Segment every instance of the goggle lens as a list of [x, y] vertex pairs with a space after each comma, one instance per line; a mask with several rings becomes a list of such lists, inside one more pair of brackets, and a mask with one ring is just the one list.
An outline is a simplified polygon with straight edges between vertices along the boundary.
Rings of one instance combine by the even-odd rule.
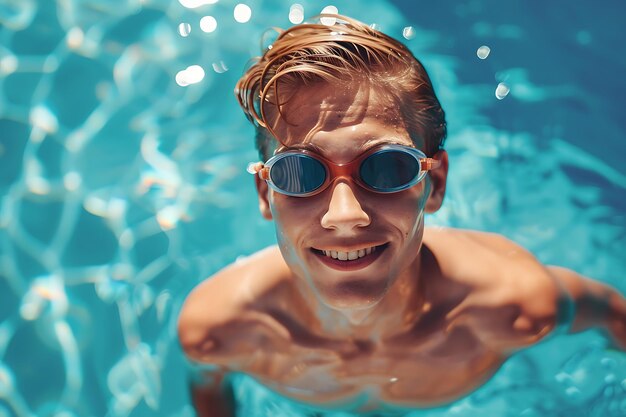
[[391, 149], [392, 150], [382, 150], [371, 155], [362, 162], [359, 171], [362, 182], [376, 191], [383, 192], [391, 192], [403, 189], [409, 184], [411, 184], [420, 173], [420, 166], [419, 162], [415, 157], [408, 153]]
[[270, 177], [275, 187], [288, 193], [293, 195], [311, 193], [320, 187], [325, 181], [326, 175], [326, 171], [323, 164], [319, 161], [310, 156], [302, 154], [292, 154], [278, 160], [274, 163], [270, 172]]

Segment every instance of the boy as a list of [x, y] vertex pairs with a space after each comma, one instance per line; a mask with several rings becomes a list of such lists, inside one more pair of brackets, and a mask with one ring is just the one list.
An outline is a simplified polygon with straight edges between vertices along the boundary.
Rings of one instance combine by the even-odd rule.
[[357, 21], [341, 16], [324, 16], [339, 21], [333, 25], [304, 23], [285, 31], [238, 83], [236, 93], [246, 114], [257, 128], [257, 145], [264, 163], [252, 164], [262, 216], [275, 221], [278, 244], [226, 268], [198, 286], [187, 299], [180, 316], [179, 336], [183, 349], [191, 360], [213, 366], [192, 389], [194, 403], [200, 416], [234, 416], [232, 394], [223, 377], [229, 372], [245, 372], [286, 396], [321, 408], [383, 413], [441, 405], [459, 399], [485, 382], [513, 352], [536, 343], [566, 323], [575, 332], [594, 325], [606, 330], [619, 347], [626, 347], [626, 302], [615, 290], [565, 269], [543, 266], [528, 252], [499, 235], [469, 231], [424, 227], [424, 214], [438, 211], [445, 195], [448, 160], [442, 146], [446, 132], [445, 116], [423, 67], [404, 45]]

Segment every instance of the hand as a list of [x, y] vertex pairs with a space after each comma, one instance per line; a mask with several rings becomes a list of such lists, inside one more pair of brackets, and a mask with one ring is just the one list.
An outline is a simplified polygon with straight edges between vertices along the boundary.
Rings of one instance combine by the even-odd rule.
[[610, 335], [615, 348], [626, 351], [626, 314], [614, 313], [608, 318], [608, 324], [607, 329]]

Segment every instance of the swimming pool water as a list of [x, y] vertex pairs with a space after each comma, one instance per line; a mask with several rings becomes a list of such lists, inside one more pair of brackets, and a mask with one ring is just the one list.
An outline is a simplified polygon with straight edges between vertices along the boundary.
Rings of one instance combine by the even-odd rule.
[[[242, 24], [235, 19], [236, 0], [209, 1], [194, 9], [192, 0], [0, 0], [0, 416], [192, 416], [185, 380], [186, 365], [175, 339], [175, 316], [190, 288], [228, 263], [275, 242], [273, 227], [257, 214], [253, 183], [244, 167], [255, 158], [252, 129], [237, 107], [231, 90], [250, 57], [272, 38], [263, 32], [271, 26], [286, 27], [299, 16], [293, 2], [274, 0], [246, 1], [252, 16]], [[443, 209], [426, 221], [435, 224], [500, 232], [527, 247], [543, 262], [562, 265], [613, 285], [626, 294], [626, 181], [623, 103], [626, 92], [623, 18], [626, 7], [616, 2], [599, 7], [562, 1], [546, 2], [476, 0], [463, 2], [298, 1], [308, 18], [332, 3], [343, 13], [369, 23], [406, 42], [427, 67], [448, 117], [451, 166], [448, 192]], [[557, 336], [510, 359], [490, 382], [468, 397], [444, 408], [411, 412], [409, 416], [626, 416], [626, 355], [609, 349], [600, 334], [593, 331], [573, 336]], [[237, 391], [242, 417], [312, 415], [312, 411], [275, 395], [246, 376], [238, 376]], [[491, 49], [481, 60], [476, 53], [482, 45]], [[495, 97], [501, 82], [509, 95]], [[237, 20], [245, 20], [246, 8], [238, 8]]]

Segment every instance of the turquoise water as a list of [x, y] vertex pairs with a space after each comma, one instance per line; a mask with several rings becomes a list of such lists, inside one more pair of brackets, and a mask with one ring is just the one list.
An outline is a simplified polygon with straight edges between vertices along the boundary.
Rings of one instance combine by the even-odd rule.
[[[269, 26], [288, 27], [292, 2], [273, 0], [247, 1], [252, 17], [242, 24], [234, 19], [235, 1], [224, 0], [192, 9], [190, 0], [0, 0], [0, 416], [192, 416], [185, 380], [186, 365], [175, 339], [175, 317], [186, 294], [201, 280], [237, 258], [275, 242], [273, 227], [258, 216], [252, 181], [244, 169], [255, 157], [252, 128], [239, 111], [231, 90], [250, 57], [261, 52], [260, 37]], [[626, 9], [615, 1], [599, 9], [557, 1], [546, 4], [535, 1], [403, 2], [342, 0], [333, 2], [340, 12], [377, 26], [393, 36], [404, 39], [429, 70], [449, 119], [450, 186], [443, 210], [428, 219], [429, 223], [499, 232], [528, 247], [541, 261], [566, 266], [626, 291], [626, 153], [623, 99], [626, 95], [623, 16]], [[470, 396], [442, 409], [416, 411], [410, 416], [626, 416], [626, 354], [611, 351], [600, 335], [593, 331], [573, 336], [558, 336], [509, 360], [490, 382]], [[310, 411], [277, 396], [240, 375], [236, 389], [243, 417], [311, 415]], [[306, 16], [315, 15], [331, 2], [300, 1]], [[491, 48], [484, 60], [476, 55], [481, 45]]]

